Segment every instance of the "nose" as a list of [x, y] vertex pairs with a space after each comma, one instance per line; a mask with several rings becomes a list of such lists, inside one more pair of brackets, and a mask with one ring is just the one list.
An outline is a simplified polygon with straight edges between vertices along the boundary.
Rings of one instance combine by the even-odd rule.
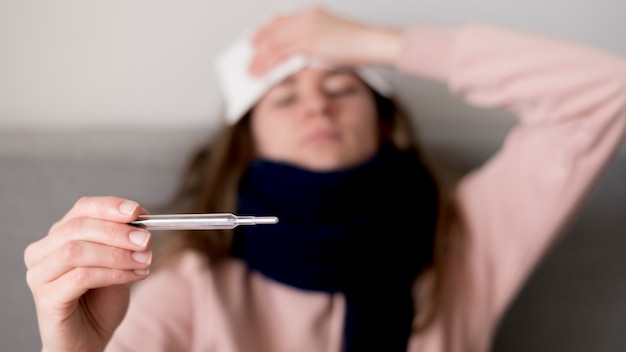
[[332, 105], [331, 98], [325, 92], [320, 89], [315, 89], [308, 92], [304, 104], [303, 103], [304, 115], [307, 117], [331, 117], [332, 111]]

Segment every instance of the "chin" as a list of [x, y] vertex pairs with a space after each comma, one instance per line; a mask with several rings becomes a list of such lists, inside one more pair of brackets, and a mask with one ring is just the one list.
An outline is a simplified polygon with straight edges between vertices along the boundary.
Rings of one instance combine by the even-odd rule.
[[311, 171], [320, 172], [327, 172], [338, 171], [344, 169], [348, 167], [343, 164], [339, 163], [330, 163], [317, 162], [313, 163], [307, 163], [307, 165], [303, 165], [304, 168]]
[[353, 158], [341, 155], [337, 155], [337, 153], [328, 154], [322, 153], [317, 153], [314, 155], [308, 155], [300, 161], [300, 166], [311, 171], [322, 172], [328, 172], [337, 171], [354, 167], [363, 162], [359, 159]]
[[307, 170], [319, 172], [329, 172], [347, 169], [358, 166], [370, 158], [374, 152], [370, 152], [362, 148], [349, 148], [345, 145], [331, 144], [320, 144], [312, 148], [300, 149], [297, 153], [292, 154], [295, 158], [291, 160], [297, 165]]

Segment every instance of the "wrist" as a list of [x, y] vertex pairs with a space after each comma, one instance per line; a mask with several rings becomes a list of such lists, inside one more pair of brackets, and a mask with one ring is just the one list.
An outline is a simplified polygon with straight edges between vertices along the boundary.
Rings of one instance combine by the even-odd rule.
[[378, 27], [372, 29], [366, 42], [366, 49], [368, 52], [368, 57], [370, 57], [369, 64], [392, 66], [396, 63], [402, 50], [403, 42], [403, 29]]

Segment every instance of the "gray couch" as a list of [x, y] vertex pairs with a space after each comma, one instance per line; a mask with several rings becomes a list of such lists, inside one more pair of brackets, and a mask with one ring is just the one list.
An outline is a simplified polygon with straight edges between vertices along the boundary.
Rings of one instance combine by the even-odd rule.
[[[44, 236], [49, 226], [63, 215], [81, 195], [115, 195], [134, 199], [153, 209], [167, 201], [171, 196], [180, 175], [180, 171], [192, 149], [206, 138], [208, 131], [154, 131], [0, 132], [0, 277], [0, 351], [34, 351], [40, 348], [33, 302], [25, 282], [24, 249], [28, 243]], [[541, 264], [511, 308], [498, 331], [494, 351], [615, 351], [626, 351], [626, 257], [623, 253], [626, 244], [626, 151], [622, 151], [612, 164], [564, 239]], [[427, 127], [421, 131], [429, 136], [425, 141], [430, 150], [452, 169], [463, 172], [479, 165], [496, 150], [505, 132], [505, 128], [480, 125], [470, 128]]]

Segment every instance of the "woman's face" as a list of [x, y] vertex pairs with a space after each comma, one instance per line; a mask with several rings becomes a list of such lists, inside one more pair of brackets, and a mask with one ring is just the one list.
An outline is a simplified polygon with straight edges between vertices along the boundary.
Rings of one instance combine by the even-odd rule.
[[269, 90], [258, 102], [252, 112], [252, 130], [257, 156], [269, 160], [287, 163], [315, 171], [331, 171], [356, 166], [372, 157], [378, 149], [378, 117], [373, 93], [353, 73], [346, 71], [332, 71], [314, 68], [305, 68], [282, 81]]

